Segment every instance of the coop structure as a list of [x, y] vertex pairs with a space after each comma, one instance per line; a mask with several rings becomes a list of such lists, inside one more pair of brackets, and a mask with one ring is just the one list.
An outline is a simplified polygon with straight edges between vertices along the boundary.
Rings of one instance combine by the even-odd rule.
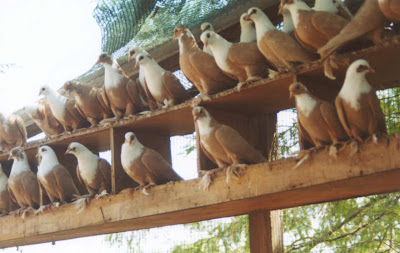
[[[76, 158], [62, 155], [70, 142], [77, 141], [87, 146], [93, 151], [98, 152], [110, 150], [112, 167], [112, 194], [103, 198], [92, 200], [85, 210], [78, 214], [73, 204], [63, 205], [58, 208], [36, 215], [28, 215], [25, 219], [8, 216], [0, 217], [0, 248], [55, 241], [87, 236], [180, 224], [236, 215], [249, 214], [251, 252], [283, 252], [282, 221], [280, 209], [375, 194], [392, 192], [400, 190], [400, 136], [394, 135], [376, 144], [368, 142], [361, 145], [357, 154], [350, 156], [350, 146], [340, 151], [337, 158], [329, 156], [329, 152], [318, 152], [296, 169], [296, 158], [289, 158], [248, 166], [243, 176], [238, 180], [231, 179], [227, 184], [224, 172], [218, 173], [209, 189], [205, 191], [199, 187], [199, 179], [184, 181], [152, 187], [150, 197], [138, 192], [120, 192], [125, 189], [136, 185], [123, 171], [120, 161], [121, 147], [126, 131], [134, 131], [141, 142], [159, 152], [167, 161], [171, 162], [170, 136], [191, 134], [196, 131], [191, 112], [191, 100], [166, 109], [162, 109], [105, 127], [101, 126], [90, 130], [79, 130], [71, 135], [28, 143], [25, 149], [32, 166], [36, 164], [35, 155], [39, 146], [48, 145], [54, 148], [60, 160], [69, 170], [81, 192], [85, 193], [76, 176]], [[271, 157], [276, 131], [277, 115], [279, 111], [294, 107], [294, 101], [289, 99], [288, 87], [295, 80], [303, 82], [311, 92], [324, 99], [333, 101], [341, 87], [345, 76], [346, 65], [335, 70], [336, 80], [331, 80], [324, 77], [322, 64], [318, 60], [295, 75], [291, 73], [280, 75], [272, 79], [264, 79], [245, 87], [239, 92], [233, 88], [211, 96], [211, 100], [201, 104], [220, 122], [232, 126], [267, 157]], [[367, 78], [376, 89], [385, 89], [400, 86], [400, 45], [393, 42], [367, 48], [346, 54], [350, 61], [361, 58], [368, 60], [377, 72]], [[251, 6], [261, 6], [272, 20], [277, 19], [278, 0], [249, 0], [217, 19], [215, 27], [222, 36], [232, 41], [237, 39], [240, 32], [238, 17]], [[179, 69], [179, 58], [177, 41], [170, 41], [152, 50], [150, 54], [166, 69], [173, 71]], [[103, 71], [99, 70], [80, 81], [85, 84], [100, 87], [103, 83]], [[215, 168], [202, 152], [197, 138], [198, 169], [207, 170]], [[33, 136], [40, 131], [33, 122], [20, 112], [26, 123], [29, 136]], [[120, 65], [130, 77], [136, 78], [137, 74], [132, 63], [124, 62]], [[0, 153], [0, 159], [6, 174], [10, 172], [11, 162], [7, 161], [8, 154]], [[199, 38], [200, 30], [193, 30], [195, 37]]]

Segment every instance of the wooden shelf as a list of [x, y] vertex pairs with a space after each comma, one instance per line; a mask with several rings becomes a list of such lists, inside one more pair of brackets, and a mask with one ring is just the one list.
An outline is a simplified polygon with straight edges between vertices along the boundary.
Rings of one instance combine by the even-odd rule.
[[192, 222], [226, 216], [239, 215], [259, 210], [272, 210], [380, 193], [386, 193], [400, 190], [400, 147], [400, 134], [381, 141], [377, 144], [365, 143], [360, 146], [359, 152], [352, 156], [349, 145], [340, 151], [336, 159], [332, 157], [325, 151], [314, 154], [297, 169], [293, 169], [296, 163], [295, 159], [284, 159], [274, 162], [248, 166], [245, 174], [238, 180], [232, 179], [227, 186], [224, 172], [217, 173], [214, 181], [208, 191], [204, 191], [199, 188], [199, 180], [183, 181], [154, 187], [149, 190], [150, 196], [146, 196], [139, 192], [126, 192], [91, 201], [89, 206], [79, 215], [72, 203], [38, 215], [28, 215], [25, 219], [6, 216], [0, 218], [0, 248], [6, 247], [67, 239], [85, 236]]
[[[335, 73], [338, 80], [330, 80], [323, 75], [323, 68], [320, 62], [316, 60], [306, 69], [302, 69], [296, 76], [290, 73], [281, 75], [273, 79], [264, 79], [244, 87], [239, 93], [236, 89], [230, 89], [211, 96], [211, 101], [201, 102], [207, 108], [254, 116], [279, 111], [294, 107], [294, 101], [289, 99], [288, 86], [296, 79], [303, 82], [313, 93], [322, 98], [332, 101], [336, 96], [343, 82], [347, 66], [341, 66]], [[26, 147], [28, 150], [35, 149], [41, 145], [67, 146], [71, 141], [79, 141], [86, 145], [93, 146], [97, 151], [110, 150], [109, 128], [126, 128], [141, 132], [154, 132], [160, 135], [170, 136], [194, 133], [194, 126], [191, 114], [191, 101], [186, 102], [166, 109], [161, 109], [148, 114], [135, 116], [134, 118], [118, 122], [112, 126], [89, 129], [78, 130], [70, 136], [64, 136], [48, 140], [44, 140], [28, 143]], [[378, 89], [392, 88], [400, 85], [400, 74], [398, 70], [400, 63], [400, 45], [393, 43], [387, 46], [375, 46], [345, 55], [351, 61], [360, 58], [367, 59], [376, 72], [368, 76], [371, 83]], [[9, 155], [2, 153], [0, 157], [0, 161], [5, 161]]]

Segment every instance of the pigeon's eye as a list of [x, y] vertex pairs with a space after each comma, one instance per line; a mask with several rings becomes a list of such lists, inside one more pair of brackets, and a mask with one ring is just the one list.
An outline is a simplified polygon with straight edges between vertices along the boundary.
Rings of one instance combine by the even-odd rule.
[[42, 88], [42, 91], [45, 91], [45, 88]]
[[41, 151], [44, 152], [47, 150], [44, 148], [43, 147]]
[[257, 12], [256, 8], [255, 10], [254, 8], [251, 13], [252, 14], [256, 14]]
[[177, 33], [178, 30], [176, 29], [175, 28], [174, 33]]
[[131, 54], [135, 54], [135, 50], [131, 50]]
[[208, 32], [207, 37], [208, 38], [210, 38], [210, 34]]
[[298, 84], [296, 87], [296, 90], [299, 90], [300, 88], [300, 86]]
[[206, 27], [206, 31], [208, 29], [210, 29], [210, 25], [207, 25]]
[[142, 57], [141, 55], [139, 58], [139, 61], [144, 59], [143, 55]]

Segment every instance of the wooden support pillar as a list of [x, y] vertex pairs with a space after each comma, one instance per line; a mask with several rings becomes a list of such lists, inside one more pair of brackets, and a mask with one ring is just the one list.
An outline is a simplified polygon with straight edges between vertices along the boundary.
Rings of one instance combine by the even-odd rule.
[[249, 214], [250, 243], [251, 253], [283, 253], [283, 237], [282, 210], [277, 210], [275, 211], [260, 211], [254, 212]]

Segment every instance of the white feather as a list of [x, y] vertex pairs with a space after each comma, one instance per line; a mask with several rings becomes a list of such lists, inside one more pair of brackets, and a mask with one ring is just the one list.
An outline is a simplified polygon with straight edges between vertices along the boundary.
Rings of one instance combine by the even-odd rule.
[[41, 157], [41, 161], [38, 167], [38, 169], [37, 176], [43, 180], [46, 181], [45, 176], [53, 170], [55, 166], [59, 165], [60, 164], [54, 150], [47, 146], [42, 146], [39, 150], [43, 149], [41, 148], [46, 148], [46, 151], [44, 152], [39, 151], [39, 153]]
[[317, 0], [315, 1], [314, 10], [317, 11], [323, 11], [335, 14], [339, 11], [338, 10], [333, 2], [333, 0]]
[[139, 142], [137, 138], [136, 137], [130, 145], [126, 142], [122, 145], [121, 152], [121, 163], [123, 168], [126, 169], [130, 167], [134, 161], [142, 155], [144, 148], [144, 146]]
[[299, 23], [299, 10], [308, 10], [306, 11], [312, 10], [307, 4], [301, 1], [296, 1], [292, 4], [286, 4], [284, 8], [288, 10], [291, 14], [294, 25], [297, 27]]
[[368, 62], [364, 60], [357, 60], [350, 65], [346, 73], [346, 77], [343, 85], [341, 91], [340, 89], [339, 95], [343, 100], [350, 104], [351, 108], [355, 110], [359, 110], [360, 106], [359, 101], [360, 96], [370, 92], [372, 88], [368, 82], [365, 76], [366, 72], [358, 73], [356, 68], [361, 64], [365, 64], [369, 66]]
[[157, 62], [152, 59], [148, 59], [150, 60], [145, 63], [141, 64], [140, 68], [143, 69], [145, 76], [146, 82], [150, 92], [155, 98], [160, 98], [162, 94], [163, 80], [163, 76], [165, 72], [165, 70], [159, 66]]
[[118, 68], [117, 68], [115, 60], [114, 59], [113, 65], [111, 65], [107, 63], [104, 64], [105, 71], [104, 78], [104, 84], [106, 88], [116, 88], [121, 82], [124, 77], [124, 76], [120, 74]]
[[98, 170], [99, 157], [91, 152], [91, 151], [81, 144], [77, 143], [73, 143], [73, 145], [76, 145], [77, 149], [76, 148], [77, 151], [73, 154], [77, 157], [79, 169], [80, 174], [82, 178], [83, 179], [89, 182], [93, 182], [95, 178], [95, 176]]
[[58, 120], [62, 122], [64, 122], [67, 98], [61, 95], [57, 92], [48, 87], [47, 86], [46, 98], [49, 104], [50, 109], [53, 114], [56, 118]]
[[6, 190], [7, 190], [7, 186], [8, 180], [7, 176], [3, 173], [0, 173], [0, 192], [2, 192]]
[[230, 67], [227, 63], [227, 60], [230, 49], [232, 45], [233, 44], [227, 41], [216, 33], [214, 33], [215, 35], [215, 39], [213, 43], [208, 44], [213, 54], [215, 60], [218, 66], [224, 71], [230, 73], [232, 73], [232, 69]]
[[14, 159], [13, 164], [11, 170], [10, 177], [18, 176], [20, 174], [24, 172], [31, 171], [30, 168], [26, 154], [23, 150], [22, 152], [23, 158], [21, 159]]
[[283, 16], [283, 27], [282, 31], [288, 34], [292, 33], [295, 29], [295, 28], [291, 14], [288, 10], [284, 10], [282, 14]]
[[307, 93], [303, 93], [295, 96], [296, 100], [296, 106], [307, 118], [315, 108], [317, 101], [308, 94]]
[[211, 121], [211, 118], [207, 115], [208, 116], [198, 118], [197, 120], [197, 124], [199, 129], [199, 134], [202, 135], [209, 135], [213, 130], [210, 125]]

